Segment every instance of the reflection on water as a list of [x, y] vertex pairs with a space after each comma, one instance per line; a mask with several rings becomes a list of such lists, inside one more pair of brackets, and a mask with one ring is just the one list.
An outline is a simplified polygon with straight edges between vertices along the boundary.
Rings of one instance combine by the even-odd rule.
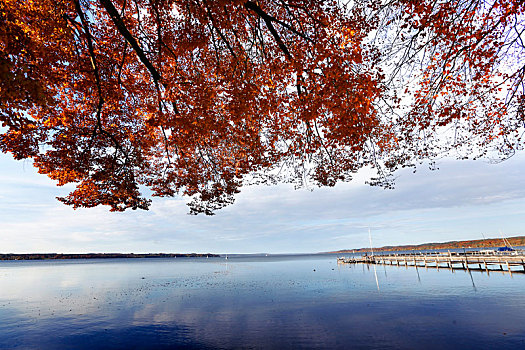
[[525, 348], [525, 274], [504, 274], [383, 266], [384, 273], [364, 265], [337, 265], [335, 256], [273, 257], [231, 258], [227, 259], [175, 259], [0, 262], [0, 348], [35, 349], [82, 349], [210, 348], [290, 348], [457, 349]]

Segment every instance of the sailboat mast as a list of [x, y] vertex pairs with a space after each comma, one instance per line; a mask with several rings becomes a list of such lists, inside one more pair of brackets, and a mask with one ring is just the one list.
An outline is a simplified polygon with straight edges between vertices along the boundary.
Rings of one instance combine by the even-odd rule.
[[500, 237], [501, 237], [505, 245], [506, 246], [511, 247], [509, 248], [514, 249], [512, 245], [510, 243], [503, 235], [500, 229], [499, 231]]
[[370, 243], [371, 255], [374, 256], [373, 248], [372, 246], [372, 242], [370, 228], [368, 228], [369, 238]]
[[510, 243], [506, 237], [505, 240], [508, 245], [511, 249], [514, 249], [512, 245]]

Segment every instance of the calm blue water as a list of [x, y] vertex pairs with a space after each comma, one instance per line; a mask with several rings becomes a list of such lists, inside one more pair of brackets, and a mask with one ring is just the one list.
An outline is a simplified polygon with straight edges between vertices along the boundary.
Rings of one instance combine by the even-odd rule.
[[525, 349], [525, 274], [486, 273], [389, 266], [367, 267], [363, 265], [337, 265], [335, 256], [269, 257], [231, 257], [227, 260], [216, 258], [60, 261], [0, 261], [0, 349], [84, 349], [259, 348], [446, 349]]

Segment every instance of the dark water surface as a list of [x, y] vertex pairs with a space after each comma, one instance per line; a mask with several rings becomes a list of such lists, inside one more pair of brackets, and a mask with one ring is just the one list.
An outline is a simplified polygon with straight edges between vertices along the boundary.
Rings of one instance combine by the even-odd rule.
[[335, 256], [318, 256], [286, 257], [231, 257], [227, 260], [216, 258], [139, 259], [53, 261], [0, 261], [0, 349], [89, 349], [256, 348], [433, 349], [525, 349], [525, 274], [487, 273], [389, 266], [368, 267], [363, 265], [337, 265]]

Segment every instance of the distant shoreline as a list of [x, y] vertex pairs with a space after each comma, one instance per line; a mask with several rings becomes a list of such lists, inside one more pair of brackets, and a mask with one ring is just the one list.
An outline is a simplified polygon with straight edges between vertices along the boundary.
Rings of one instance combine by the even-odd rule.
[[96, 253], [74, 254], [42, 253], [16, 254], [11, 253], [7, 254], [0, 254], [0, 261], [5, 260], [67, 260], [90, 259], [108, 259], [131, 258], [175, 258], [198, 257], [221, 257], [217, 254], [205, 253], [206, 254], [198, 253], [149, 253], [145, 254], [125, 253]]
[[[486, 239], [474, 240], [452, 241], [440, 243], [427, 243], [415, 245], [386, 246], [372, 249], [375, 251], [399, 251], [422, 250], [452, 249], [471, 248], [480, 248], [501, 247], [506, 245], [501, 238], [488, 238]], [[517, 236], [513, 237], [504, 237], [512, 246], [525, 246], [525, 236]], [[347, 249], [328, 252], [329, 253], [341, 253], [364, 252], [369, 252], [372, 250], [369, 248]]]

